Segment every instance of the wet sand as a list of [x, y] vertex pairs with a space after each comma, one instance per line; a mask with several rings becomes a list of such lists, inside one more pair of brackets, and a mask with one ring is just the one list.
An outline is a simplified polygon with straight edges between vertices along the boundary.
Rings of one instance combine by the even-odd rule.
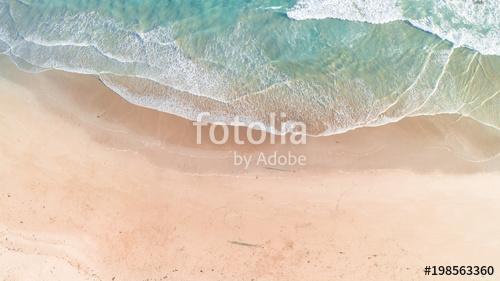
[[[412, 118], [382, 127], [360, 129], [336, 136], [308, 139], [307, 145], [213, 145], [205, 138], [202, 145], [196, 145], [196, 128], [187, 120], [129, 104], [102, 85], [96, 77], [71, 74], [53, 71], [40, 74], [22, 73], [2, 58], [0, 73], [0, 279], [5, 280], [413, 280], [442, 279], [424, 276], [423, 267], [427, 265], [493, 265], [500, 269], [499, 213], [500, 185], [500, 133], [466, 118], [450, 115]], [[247, 169], [233, 164], [234, 153], [247, 156], [289, 152], [308, 157], [305, 167], [292, 166], [252, 165]]]

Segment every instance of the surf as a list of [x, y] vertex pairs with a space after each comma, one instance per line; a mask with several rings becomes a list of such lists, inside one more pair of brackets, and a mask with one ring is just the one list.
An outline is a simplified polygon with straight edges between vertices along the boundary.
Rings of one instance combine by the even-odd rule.
[[378, 24], [382, 24], [394, 21], [407, 21], [415, 27], [434, 34], [453, 43], [457, 47], [464, 46], [478, 51], [486, 55], [500, 55], [500, 4], [495, 1], [470, 0], [466, 1], [445, 0], [433, 1], [393, 0], [376, 1], [358, 0], [345, 1], [339, 0], [300, 0], [286, 13], [289, 17], [296, 20], [319, 19], [325, 19], [330, 18]]
[[[379, 16], [368, 16], [358, 9], [355, 20], [338, 19], [320, 20], [294, 20], [284, 15], [284, 10], [291, 17], [309, 7], [304, 2], [292, 3], [285, 1], [235, 1], [226, 5], [214, 0], [196, 4], [179, 1], [146, 3], [142, 5], [143, 12], [120, 10], [104, 1], [97, 4], [77, 1], [73, 7], [57, 1], [25, 3], [0, 0], [0, 52], [6, 54], [22, 69], [35, 72], [53, 69], [96, 75], [104, 84], [131, 103], [195, 120], [201, 112], [212, 112], [208, 122], [227, 122], [240, 115], [246, 124], [263, 121], [268, 132], [273, 130], [266, 120], [268, 112], [287, 112], [287, 121], [306, 122], [309, 135], [339, 134], [359, 127], [378, 126], [398, 121], [407, 116], [456, 113], [471, 117], [487, 125], [498, 128], [500, 120], [493, 109], [498, 106], [499, 81], [490, 78], [499, 76], [499, 57], [483, 55], [471, 49], [461, 47], [395, 19], [402, 17], [400, 3], [389, 1], [382, 5], [370, 2]], [[341, 7], [344, 17], [351, 17], [352, 2], [345, 2]], [[323, 7], [326, 19], [331, 17], [331, 11]], [[361, 22], [364, 17], [379, 24]], [[389, 9], [395, 13], [382, 13]]]

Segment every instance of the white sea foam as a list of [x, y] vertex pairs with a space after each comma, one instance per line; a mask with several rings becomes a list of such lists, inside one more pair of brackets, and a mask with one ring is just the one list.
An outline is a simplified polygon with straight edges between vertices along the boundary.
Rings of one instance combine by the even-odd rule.
[[295, 6], [287, 13], [289, 17], [297, 20], [316, 19], [334, 18], [346, 20], [358, 21], [374, 23], [384, 23], [400, 19], [402, 16], [401, 10], [398, 6], [398, 0], [385, 0], [383, 1], [375, 0], [299, 0]]
[[0, 3], [0, 40], [8, 45], [12, 55], [22, 58], [31, 64], [42, 68], [55, 69], [92, 74], [113, 73], [120, 75], [130, 75], [146, 78], [173, 88], [190, 93], [194, 95], [205, 96], [222, 101], [226, 100], [225, 92], [226, 82], [219, 74], [194, 63], [182, 53], [172, 38], [168, 29], [163, 27], [159, 27], [147, 32], [139, 33], [134, 32], [121, 25], [94, 12], [80, 13], [73, 15], [64, 15], [56, 21], [48, 22], [42, 21], [30, 23], [24, 20], [22, 14], [11, 14], [8, 5]]
[[[446, 62], [440, 59], [439, 52], [448, 53], [450, 45], [442, 41], [437, 44], [446, 45], [442, 51], [425, 50], [427, 59], [421, 70], [413, 66], [396, 82], [410, 87], [395, 100], [379, 94], [383, 93], [372, 80], [363, 81], [363, 77], [339, 77], [334, 73], [326, 79], [320, 80], [310, 76], [305, 79], [289, 77], [273, 65], [262, 48], [248, 37], [251, 31], [243, 24], [239, 25], [230, 36], [213, 37], [204, 46], [204, 53], [193, 58], [180, 48], [168, 27], [157, 27], [149, 31], [139, 32], [109, 18], [104, 17], [95, 12], [86, 12], [58, 15], [57, 20], [47, 17], [29, 21], [25, 20], [23, 13], [12, 13], [7, 2], [0, 1], [0, 52], [7, 53], [20, 68], [31, 71], [40, 71], [44, 69], [57, 69], [66, 71], [99, 75], [106, 85], [132, 103], [181, 116], [193, 120], [200, 111], [212, 111], [212, 121], [231, 120], [235, 116], [245, 116], [248, 123], [265, 119], [268, 111], [285, 108], [295, 115], [289, 120], [306, 120], [326, 130], [323, 134], [338, 134], [358, 127], [382, 125], [402, 119], [415, 109], [434, 88], [433, 79], [441, 73]], [[317, 13], [330, 18], [329, 8], [336, 8], [330, 3], [338, 3], [345, 10], [336, 10], [336, 17], [361, 21], [368, 18], [373, 22], [382, 23], [402, 18], [401, 8], [396, 1], [389, 1], [382, 5], [374, 1], [356, 1], [346, 4], [340, 1], [331, 2], [322, 8], [320, 4], [327, 1], [313, 0], [308, 2], [302, 1], [288, 14], [304, 19]], [[448, 104], [445, 100], [440, 110], [419, 112], [419, 114], [436, 114], [449, 111]], [[371, 5], [371, 14], [359, 7]], [[343, 59], [353, 62], [354, 58], [347, 54]], [[309, 14], [300, 14], [308, 9], [313, 12]], [[384, 82], [384, 89], [390, 88], [388, 84]], [[227, 56], [232, 60], [220, 61]], [[302, 39], [298, 32], [295, 39]], [[391, 114], [385, 114], [390, 108]]]
[[260, 10], [280, 10], [285, 8], [282, 6], [269, 6], [267, 7], [263, 7], [257, 8]]
[[500, 55], [500, 1], [494, 0], [477, 1], [473, 0], [440, 0], [432, 1], [398, 0], [300, 0], [287, 13], [290, 18], [298, 20], [335, 18], [344, 20], [357, 21], [378, 24], [401, 20], [407, 21], [416, 27], [436, 35], [453, 43], [457, 46], [463, 46], [471, 48], [488, 55]]

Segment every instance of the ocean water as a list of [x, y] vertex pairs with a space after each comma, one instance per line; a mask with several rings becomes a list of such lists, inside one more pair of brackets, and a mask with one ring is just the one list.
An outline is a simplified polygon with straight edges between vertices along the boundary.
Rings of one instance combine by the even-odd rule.
[[6, 54], [22, 69], [35, 72], [51, 69], [98, 75], [103, 83], [130, 102], [194, 120], [199, 112], [210, 111], [209, 121], [228, 121], [239, 115], [245, 122], [260, 121], [269, 124], [269, 112], [286, 113], [281, 121], [304, 121], [310, 134], [334, 134], [365, 126], [375, 126], [397, 121], [407, 116], [459, 113], [496, 128], [500, 126], [500, 0], [288, 0], [223, 1], [219, 0], [122, 0], [0, 0], [0, 53]]

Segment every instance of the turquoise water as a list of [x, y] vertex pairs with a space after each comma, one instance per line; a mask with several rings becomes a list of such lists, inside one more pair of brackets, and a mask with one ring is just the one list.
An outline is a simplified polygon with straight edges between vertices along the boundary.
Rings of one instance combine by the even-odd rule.
[[0, 0], [0, 51], [9, 55], [21, 68], [31, 71], [54, 69], [98, 75], [106, 85], [131, 102], [191, 119], [204, 110], [211, 112], [210, 121], [229, 120], [238, 115], [248, 122], [256, 120], [267, 121], [269, 112], [285, 112], [286, 120], [305, 121], [311, 134], [332, 134], [364, 126], [374, 126], [396, 121], [406, 116], [459, 113], [495, 127], [500, 127], [500, 34], [499, 1], [399, 1], [340, 0], [178, 1], [97, 1], [56, 0], [22, 1]]

